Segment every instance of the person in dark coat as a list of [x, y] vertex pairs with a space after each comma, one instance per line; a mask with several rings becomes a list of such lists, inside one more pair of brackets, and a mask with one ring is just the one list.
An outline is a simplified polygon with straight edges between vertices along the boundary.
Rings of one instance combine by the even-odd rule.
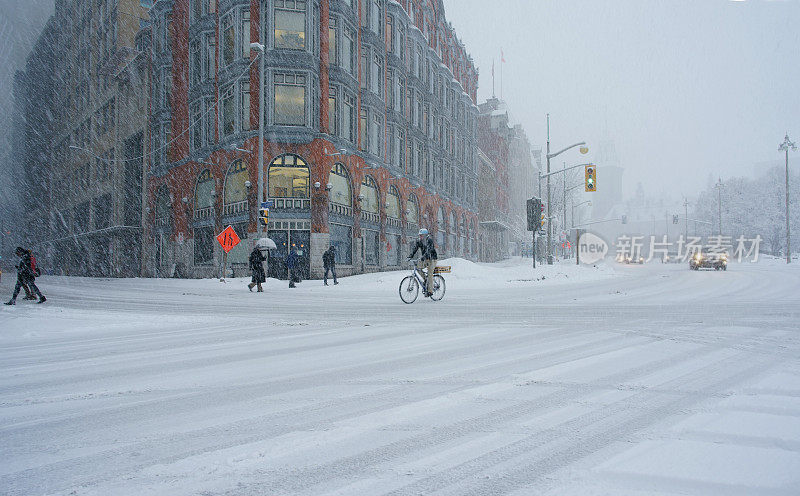
[[324, 278], [324, 285], [328, 285], [327, 279], [329, 271], [332, 273], [333, 277], [334, 285], [338, 285], [337, 276], [335, 270], [335, 248], [332, 244], [327, 251], [323, 254]]
[[286, 262], [288, 271], [289, 285], [290, 288], [294, 288], [296, 276], [295, 272], [298, 262], [298, 257], [295, 246], [293, 244], [288, 255], [287, 253]]
[[249, 257], [249, 266], [252, 275], [251, 282], [248, 287], [251, 292], [254, 286], [257, 286], [257, 292], [263, 292], [262, 283], [266, 282], [266, 277], [263, 264], [266, 258], [257, 245], [255, 246]]
[[23, 285], [27, 285], [33, 293], [39, 296], [38, 304], [45, 302], [46, 298], [35, 284], [36, 270], [32, 263], [32, 255], [30, 251], [26, 250], [21, 247], [16, 247], [15, 254], [21, 259], [17, 267], [17, 280], [11, 300], [5, 303], [7, 305], [15, 305], [17, 297]]

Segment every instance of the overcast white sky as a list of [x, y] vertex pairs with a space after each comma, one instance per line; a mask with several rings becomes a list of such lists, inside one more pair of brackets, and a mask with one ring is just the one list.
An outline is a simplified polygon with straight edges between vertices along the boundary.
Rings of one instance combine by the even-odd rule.
[[[491, 60], [496, 60], [496, 93], [500, 95], [499, 60], [501, 47], [505, 55], [503, 93], [515, 121], [523, 124], [534, 143], [545, 145], [545, 113], [551, 113], [551, 141], [554, 150], [583, 139], [591, 146], [605, 139], [613, 139], [626, 174], [625, 189], [631, 195], [640, 180], [651, 193], [692, 194], [704, 187], [709, 176], [752, 175], [754, 163], [781, 158], [776, 150], [786, 131], [800, 143], [800, 0], [773, 1], [755, 0], [444, 0], [446, 13], [481, 71], [479, 95], [480, 102], [491, 96]], [[0, 0], [0, 30], [6, 49], [0, 51], [0, 107], [10, 111], [10, 77], [52, 9], [53, 0]], [[572, 152], [563, 155], [569, 163], [583, 158]]]
[[[640, 180], [648, 193], [693, 194], [705, 187], [708, 176], [752, 175], [754, 163], [781, 158], [776, 149], [787, 130], [795, 141], [800, 142], [800, 1], [726, 0], [444, 0], [446, 14], [480, 70], [479, 101], [484, 101], [492, 93], [491, 68], [495, 59], [496, 92], [499, 97], [499, 60], [501, 47], [505, 55], [503, 91], [514, 121], [523, 124], [533, 142], [545, 145], [546, 113], [551, 113], [551, 147], [555, 150], [584, 139], [591, 145], [605, 139], [613, 139], [625, 170], [625, 194], [632, 194]], [[577, 152], [564, 154], [568, 163], [580, 160]]]

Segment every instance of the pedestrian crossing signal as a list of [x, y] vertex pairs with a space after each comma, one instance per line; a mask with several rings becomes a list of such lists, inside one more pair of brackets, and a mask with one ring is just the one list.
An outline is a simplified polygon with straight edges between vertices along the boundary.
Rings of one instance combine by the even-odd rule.
[[269, 209], [270, 208], [260, 208], [259, 211], [259, 221], [263, 227], [268, 225]]
[[585, 192], [592, 192], [596, 191], [596, 170], [595, 166], [591, 165], [587, 165], [585, 168]]

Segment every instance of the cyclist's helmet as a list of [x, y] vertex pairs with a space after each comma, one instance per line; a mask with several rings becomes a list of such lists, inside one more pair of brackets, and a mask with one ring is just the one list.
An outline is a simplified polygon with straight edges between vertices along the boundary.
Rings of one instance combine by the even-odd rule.
[[424, 228], [419, 230], [419, 235], [426, 235], [428, 234], [428, 230]]

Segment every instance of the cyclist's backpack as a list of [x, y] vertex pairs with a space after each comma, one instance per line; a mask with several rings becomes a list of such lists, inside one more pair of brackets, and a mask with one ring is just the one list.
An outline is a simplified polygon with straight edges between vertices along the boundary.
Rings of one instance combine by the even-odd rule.
[[30, 267], [33, 274], [37, 277], [41, 275], [41, 270], [37, 267], [36, 260], [35, 256], [31, 253], [30, 258]]

